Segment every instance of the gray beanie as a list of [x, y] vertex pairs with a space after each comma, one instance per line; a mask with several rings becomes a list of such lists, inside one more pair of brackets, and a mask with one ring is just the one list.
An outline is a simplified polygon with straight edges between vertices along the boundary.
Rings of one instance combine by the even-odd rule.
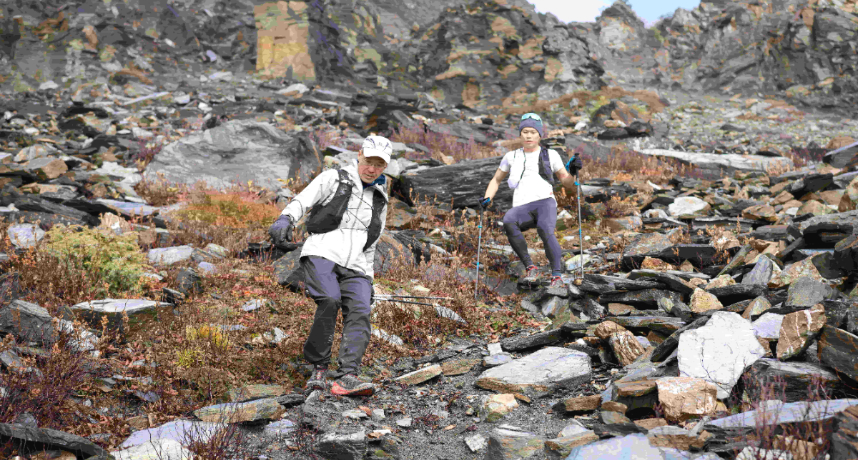
[[527, 127], [535, 128], [539, 132], [540, 138], [544, 138], [543, 121], [532, 118], [525, 119], [521, 120], [519, 127], [520, 134], [522, 130]]

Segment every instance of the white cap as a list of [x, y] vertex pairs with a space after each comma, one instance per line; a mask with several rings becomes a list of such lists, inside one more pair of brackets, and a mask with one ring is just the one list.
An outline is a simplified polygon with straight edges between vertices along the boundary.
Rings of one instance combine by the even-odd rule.
[[380, 136], [368, 136], [364, 141], [362, 145], [363, 155], [366, 157], [378, 157], [382, 159], [387, 163], [390, 163], [391, 155], [393, 151], [391, 142], [387, 138]]

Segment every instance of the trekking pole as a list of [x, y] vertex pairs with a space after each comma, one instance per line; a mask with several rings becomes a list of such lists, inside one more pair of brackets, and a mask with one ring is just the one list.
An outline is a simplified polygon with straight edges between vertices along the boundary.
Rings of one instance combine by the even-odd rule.
[[381, 299], [381, 298], [385, 299], [400, 298], [423, 299], [430, 299], [449, 300], [453, 299], [449, 297], [444, 297], [422, 296], [417, 296], [395, 295], [379, 295], [374, 297], [377, 299]]
[[576, 171], [575, 183], [577, 190], [577, 202], [578, 214], [579, 230], [580, 258], [580, 278], [583, 283], [584, 277], [584, 269], [583, 246], [584, 246], [582, 230], [581, 205], [581, 185], [580, 185], [578, 172]]
[[481, 235], [482, 231], [483, 211], [482, 206], [480, 206], [480, 213], [479, 211], [480, 218], [479, 223], [478, 250], [476, 266], [476, 276], [475, 287], [474, 298], [477, 299], [479, 280], [480, 257], [481, 251]]

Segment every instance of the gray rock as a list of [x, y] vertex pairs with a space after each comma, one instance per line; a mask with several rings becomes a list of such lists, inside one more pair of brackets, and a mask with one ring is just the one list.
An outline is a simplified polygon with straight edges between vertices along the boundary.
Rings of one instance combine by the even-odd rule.
[[768, 340], [778, 340], [781, 326], [785, 315], [771, 313], [765, 313], [752, 323], [755, 336]]
[[484, 357], [482, 363], [487, 368], [491, 368], [503, 365], [512, 362], [514, 358], [510, 355], [505, 353], [495, 354], [488, 356]]
[[791, 284], [788, 289], [788, 296], [786, 302], [786, 306], [794, 308], [808, 308], [820, 303], [824, 300], [832, 298], [832, 289], [826, 284], [808, 277], [801, 277]]
[[172, 304], [141, 299], [104, 299], [80, 303], [71, 307], [71, 311], [79, 318], [89, 323], [93, 328], [101, 328], [101, 318], [106, 317], [108, 321], [108, 328], [122, 332], [123, 316], [127, 314], [133, 325], [138, 316], [155, 314], [160, 309], [172, 306]]
[[674, 158], [684, 163], [693, 165], [707, 171], [719, 174], [723, 172], [750, 171], [756, 171], [765, 172], [773, 168], [777, 169], [789, 167], [793, 165], [792, 159], [781, 157], [769, 157], [757, 155], [721, 154], [694, 152], [687, 152], [653, 149], [642, 149], [640, 153], [654, 156]]
[[316, 145], [305, 132], [292, 136], [277, 129], [272, 125], [249, 120], [238, 120], [225, 123], [215, 128], [192, 134], [164, 147], [147, 167], [143, 176], [148, 180], [157, 180], [161, 173], [168, 182], [191, 184], [201, 180], [211, 187], [224, 188], [234, 183], [246, 183], [251, 180], [255, 184], [274, 190], [281, 188], [278, 179], [309, 180], [321, 165], [316, 153]]
[[770, 258], [766, 257], [760, 257], [751, 271], [744, 275], [742, 280], [742, 284], [749, 285], [761, 285], [766, 286], [772, 275], [774, 264]]
[[622, 303], [634, 306], [639, 306], [653, 308], [657, 308], [659, 298], [667, 298], [674, 301], [683, 301], [680, 294], [672, 291], [660, 289], [646, 289], [646, 290], [627, 292], [605, 294], [599, 297], [599, 304], [616, 303]]
[[488, 446], [488, 441], [483, 435], [479, 434], [475, 434], [466, 438], [465, 437], [465, 442], [469, 449], [473, 452], [477, 452], [484, 449]]
[[751, 323], [736, 313], [718, 311], [714, 313], [705, 326], [682, 334], [679, 338], [679, 362], [680, 376], [699, 377], [718, 386], [718, 398], [723, 399], [729, 396], [731, 390], [741, 376], [745, 369], [764, 355], [765, 351], [755, 337]]
[[34, 247], [37, 243], [43, 239], [46, 233], [36, 225], [24, 223], [11, 225], [7, 230], [7, 234], [11, 242], [16, 248], [23, 249]]
[[544, 440], [536, 434], [524, 431], [516, 427], [508, 425], [502, 425], [492, 431], [489, 437], [486, 459], [508, 460], [512, 460], [528, 458], [535, 456], [542, 452], [544, 445]]
[[670, 335], [684, 326], [685, 322], [679, 318], [650, 316], [630, 316], [628, 317], [619, 317], [611, 318], [612, 321], [626, 328], [638, 328], [649, 329], [663, 334]]
[[166, 248], [158, 248], [150, 249], [147, 254], [149, 262], [156, 265], [164, 265], [166, 266], [185, 261], [191, 260], [191, 259], [196, 249], [188, 245], [179, 246]]
[[255, 422], [270, 420], [274, 420], [281, 416], [285, 411], [276, 398], [265, 398], [242, 403], [227, 403], [208, 406], [198, 409], [193, 412], [196, 417], [206, 422], [219, 423], [232, 423]]
[[761, 384], [783, 381], [785, 385], [784, 392], [785, 402], [803, 401], [808, 399], [808, 391], [812, 389], [812, 385], [815, 379], [828, 391], [840, 388], [842, 384], [837, 375], [825, 367], [819, 364], [798, 362], [794, 361], [784, 362], [775, 359], [763, 358], [753, 364], [746, 372], [746, 376]]
[[247, 312], [251, 312], [257, 310], [266, 306], [270, 306], [273, 304], [269, 300], [265, 299], [254, 299], [247, 302], [240, 307], [242, 311]]
[[357, 432], [349, 434], [327, 433], [323, 435], [316, 445], [316, 451], [325, 458], [341, 460], [363, 460], [367, 449], [366, 434], [363, 429]]
[[522, 337], [510, 338], [502, 340], [501, 345], [504, 351], [519, 351], [551, 344], [561, 341], [564, 335], [563, 331], [559, 328]]
[[53, 320], [48, 311], [39, 305], [15, 299], [10, 305], [0, 308], [0, 332], [13, 335], [24, 341], [37, 342], [43, 344], [50, 344], [56, 341], [57, 337], [56, 329], [52, 322]]
[[95, 456], [106, 456], [108, 452], [85, 438], [57, 430], [46, 428], [39, 428], [16, 424], [0, 423], [0, 439], [10, 439], [17, 443], [25, 443], [40, 444], [47, 449], [55, 449], [64, 450], [75, 454], [80, 457], [87, 458]]
[[763, 411], [757, 410], [749, 411], [712, 421], [705, 425], [706, 430], [717, 429], [751, 429], [764, 425], [778, 425], [787, 423], [820, 421], [828, 419], [851, 406], [858, 404], [858, 399], [838, 399], [836, 400], [824, 400], [812, 402], [803, 401], [790, 403], [785, 403], [781, 401], [771, 401], [772, 405]]
[[848, 165], [853, 164], [858, 160], [858, 142], [848, 145], [826, 153], [823, 157], [823, 162], [830, 164], [837, 168], [843, 168]]
[[487, 370], [478, 377], [476, 385], [483, 388], [504, 393], [510, 392], [533, 393], [548, 391], [561, 387], [566, 388], [571, 388], [590, 379], [592, 370], [590, 357], [584, 353], [557, 347], [547, 347], [525, 357], [504, 365]]

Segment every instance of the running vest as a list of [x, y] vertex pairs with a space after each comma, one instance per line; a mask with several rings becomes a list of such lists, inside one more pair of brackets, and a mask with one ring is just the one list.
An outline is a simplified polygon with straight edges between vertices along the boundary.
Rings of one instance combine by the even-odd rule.
[[[339, 228], [348, 205], [354, 185], [345, 169], [338, 169], [338, 185], [332, 199], [326, 204], [319, 203], [311, 208], [306, 225], [307, 233], [316, 234], [326, 233]], [[382, 228], [381, 215], [386, 203], [383, 195], [379, 190], [374, 189], [371, 221], [367, 231], [367, 241], [363, 249], [364, 252], [379, 238]]]
[[[515, 169], [512, 165], [510, 171], [510, 176], [508, 180], [508, 184], [512, 190], [513, 189], [517, 188], [521, 180], [526, 169], [526, 154], [524, 154], [523, 149], [520, 149], [522, 153], [522, 159], [518, 160], [517, 157], [518, 149], [514, 154], [514, 162], [516, 162]], [[539, 161], [541, 165], [538, 169], [539, 176], [553, 186], [556, 183], [551, 171], [550, 161], [547, 147], [542, 147], [539, 156]], [[521, 170], [517, 177], [511, 173], [516, 172], [519, 161], [521, 162]]]

